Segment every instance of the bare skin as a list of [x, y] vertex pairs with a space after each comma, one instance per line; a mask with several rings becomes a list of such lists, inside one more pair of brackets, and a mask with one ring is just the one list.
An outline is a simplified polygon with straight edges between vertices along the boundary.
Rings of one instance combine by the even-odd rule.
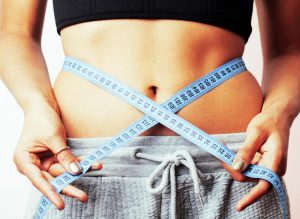
[[[66, 171], [70, 171], [68, 164], [79, 159], [68, 150], [59, 153], [57, 159], [52, 155], [65, 146], [65, 137], [96, 137], [113, 136], [143, 115], [143, 114], [123, 101], [68, 72], [59, 72], [52, 89], [40, 44], [44, 12], [46, 1], [20, 1], [1, 0], [0, 68], [1, 78], [13, 94], [24, 112], [24, 127], [14, 154], [14, 159], [17, 169], [23, 174], [60, 209], [64, 208], [64, 202], [47, 181]], [[294, 0], [287, 4], [282, 0], [257, 2], [260, 23], [264, 60], [264, 75], [262, 89], [250, 72], [246, 71], [233, 78], [178, 112], [178, 115], [211, 134], [218, 133], [247, 132], [247, 140], [236, 156], [244, 161], [244, 166], [237, 170], [224, 164], [224, 168], [238, 181], [249, 181], [241, 173], [252, 161], [272, 169], [281, 176], [285, 174], [288, 145], [289, 129], [300, 108], [300, 78], [298, 70], [300, 66], [300, 30], [293, 28], [300, 19], [300, 14], [294, 9], [300, 8], [300, 3]], [[224, 29], [200, 23], [180, 20], [169, 20], [117, 19], [82, 23], [64, 28], [61, 33], [63, 47], [66, 54], [86, 61], [141, 92], [159, 103], [163, 102], [177, 91], [230, 59], [243, 55], [244, 41], [240, 36]], [[242, 210], [268, 192], [270, 184], [260, 179], [250, 193], [237, 203], [237, 210]], [[161, 125], [157, 125], [141, 135], [178, 135]], [[73, 186], [68, 186], [63, 190], [64, 194], [86, 201], [87, 195]], [[102, 165], [99, 161], [93, 169], [101, 169]], [[287, 10], [291, 13], [279, 13]], [[17, 76], [20, 80], [11, 80]]]
[[[122, 20], [96, 21], [77, 24], [63, 29], [61, 33], [64, 50], [66, 55], [76, 57], [88, 62], [149, 97], [159, 103], [163, 102], [187, 85], [227, 61], [242, 55], [244, 47], [244, 40], [232, 32], [200, 23], [174, 20], [136, 20], [124, 19]], [[71, 73], [61, 71], [55, 81], [54, 92], [59, 105], [64, 125], [68, 136], [73, 137], [96, 137], [113, 136], [141, 117], [142, 113], [125, 102], [83, 80]], [[245, 131], [248, 123], [261, 110], [262, 102], [262, 91], [251, 73], [246, 71], [227, 82], [178, 112], [179, 115], [209, 133], [224, 133]], [[146, 131], [141, 135], [178, 135], [163, 125], [157, 125], [150, 130]], [[239, 115], [239, 119], [234, 119], [235, 115]]]

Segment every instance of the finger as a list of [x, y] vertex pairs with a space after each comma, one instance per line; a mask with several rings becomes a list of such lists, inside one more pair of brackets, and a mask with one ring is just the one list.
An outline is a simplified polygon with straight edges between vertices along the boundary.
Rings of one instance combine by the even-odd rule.
[[280, 176], [283, 176], [286, 170], [287, 160], [287, 152], [285, 144], [278, 136], [274, 135], [270, 135], [270, 136], [261, 149], [263, 154], [262, 157], [260, 164], [267, 167], [271, 169]]
[[[97, 162], [93, 163], [89, 170], [95, 170], [93, 171], [101, 170], [103, 168], [103, 164], [99, 161], [95, 161]], [[86, 156], [78, 156], [79, 161], [83, 160], [83, 158], [84, 160]]]
[[[87, 201], [88, 199], [88, 198], [87, 194], [83, 191], [79, 189], [74, 186], [70, 185], [67, 185], [66, 187], [62, 189], [61, 193], [70, 197], [72, 197], [77, 199], [83, 202]], [[50, 181], [55, 178], [45, 171], [42, 171], [42, 172], [48, 181]]]
[[258, 164], [262, 157], [262, 154], [258, 152], [256, 152], [253, 159], [252, 158], [251, 164]]
[[80, 174], [82, 171], [82, 169], [78, 161], [77, 160], [76, 156], [73, 155], [70, 149], [65, 150], [61, 150], [67, 147], [68, 147], [62, 139], [58, 138], [56, 140], [52, 140], [51, 145], [49, 146], [52, 151], [56, 156], [57, 159], [59, 163], [61, 163], [65, 169], [65, 170], [74, 175]]
[[232, 165], [234, 169], [240, 171], [240, 172], [244, 171], [254, 158], [255, 154], [259, 149], [261, 146], [265, 141], [268, 135], [267, 131], [263, 129], [255, 128], [250, 128], [248, 132], [247, 131], [247, 136], [245, 142], [241, 148], [240, 148], [235, 157]]
[[[52, 155], [53, 156], [42, 159], [41, 165], [41, 169], [45, 171], [49, 172], [50, 166], [52, 170], [51, 175], [53, 176], [57, 176], [64, 172], [65, 172], [65, 168], [59, 163], [56, 157]], [[103, 164], [98, 161], [94, 163], [93, 163], [91, 167], [87, 170], [90, 171], [97, 171], [102, 169], [103, 168]], [[78, 156], [77, 159], [79, 161], [83, 160], [86, 157], [82, 156]], [[60, 168], [57, 170], [55, 169]]]
[[[260, 160], [262, 158], [262, 154], [260, 152], [256, 152], [251, 162], [251, 164], [257, 164]], [[221, 142], [227, 147], [226, 143], [222, 140], [219, 141]], [[227, 167], [229, 167], [228, 164]]]
[[247, 207], [255, 202], [268, 192], [269, 188], [270, 188], [270, 184], [266, 181], [262, 179], [260, 179], [257, 185], [251, 189], [249, 193], [245, 196], [237, 203], [236, 208], [237, 211], [241, 211]]
[[[224, 162], [225, 161], [220, 160], [221, 164], [223, 165], [224, 169], [228, 171], [231, 176], [232, 176], [234, 180], [241, 182], [250, 181], [257, 181], [257, 180], [245, 176], [238, 171], [234, 169], [229, 165]], [[222, 140], [219, 141], [221, 142], [227, 147], [226, 143]]]
[[49, 157], [41, 159], [41, 170], [48, 171], [49, 168], [53, 165], [59, 161], [53, 156], [52, 156], [50, 157]]
[[43, 194], [47, 197], [49, 201], [50, 201], [60, 210], [64, 209], [64, 201], [56, 191], [55, 189], [48, 181], [45, 177], [41, 170], [36, 166], [35, 165], [30, 163], [31, 164], [25, 164], [22, 171], [36, 188]]
[[255, 179], [248, 177], [244, 175], [240, 172], [234, 169], [230, 166], [225, 163], [226, 162], [221, 161], [221, 162], [223, 166], [229, 173], [233, 178], [235, 180], [241, 182], [255, 182], [258, 180], [256, 179]]
[[[51, 165], [47, 171], [48, 172], [53, 176], [55, 177], [60, 175], [66, 172], [63, 166], [59, 163], [55, 163]], [[102, 164], [100, 163], [96, 163], [91, 166], [89, 170], [94, 171], [101, 170], [102, 168]], [[93, 166], [93, 170], [92, 168]]]

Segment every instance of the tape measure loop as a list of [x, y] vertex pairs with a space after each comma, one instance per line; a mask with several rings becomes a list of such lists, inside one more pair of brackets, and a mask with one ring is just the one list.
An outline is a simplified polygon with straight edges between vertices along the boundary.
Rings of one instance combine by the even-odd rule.
[[[139, 110], [145, 113], [143, 117], [131, 125], [101, 147], [85, 159], [80, 162], [84, 172], [79, 176], [74, 176], [67, 180], [64, 174], [57, 177], [51, 182], [59, 191], [71, 182], [82, 176], [95, 161], [101, 159], [119, 147], [126, 144], [135, 137], [158, 123], [160, 123], [174, 131], [198, 146], [201, 147], [231, 166], [235, 153], [218, 141], [197, 127], [175, 114], [179, 110], [232, 77], [246, 70], [246, 68], [242, 58], [237, 58], [228, 62], [190, 84], [178, 92], [164, 103], [160, 105], [156, 103], [144, 95], [128, 87], [119, 81], [88, 64], [74, 58], [66, 57], [63, 65], [63, 69], [73, 73], [86, 80], [126, 101]], [[277, 192], [279, 197], [283, 218], [287, 216], [285, 193], [278, 177], [273, 171], [256, 165], [252, 165], [250, 170], [245, 172], [245, 175], [254, 178], [262, 178], [268, 181], [273, 185]], [[43, 218], [47, 209], [51, 203], [43, 196], [41, 200], [36, 214], [36, 218]], [[47, 200], [45, 206], [41, 201]], [[171, 175], [175, 165], [171, 169]], [[174, 207], [174, 201], [170, 204]]]

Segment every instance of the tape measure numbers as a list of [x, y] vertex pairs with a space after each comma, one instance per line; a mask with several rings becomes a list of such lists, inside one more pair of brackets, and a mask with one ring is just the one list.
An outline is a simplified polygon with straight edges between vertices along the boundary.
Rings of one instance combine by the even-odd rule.
[[[76, 176], [66, 172], [57, 177], [50, 182], [59, 193], [63, 188], [83, 175], [94, 162], [101, 159], [119, 147], [127, 143], [135, 137], [159, 122], [200, 147], [206, 150], [229, 165], [231, 165], [236, 154], [222, 144], [216, 139], [182, 118], [175, 114], [179, 110], [201, 96], [235, 75], [247, 70], [242, 58], [234, 59], [211, 72], [187, 86], [161, 105], [156, 103], [144, 95], [128, 87], [110, 76], [88, 64], [74, 58], [66, 57], [63, 65], [63, 69], [73, 73], [123, 99], [141, 111], [145, 113], [143, 117], [125, 129], [79, 163], [83, 169], [82, 173]], [[286, 207], [285, 192], [278, 176], [271, 170], [264, 167], [251, 164], [242, 174], [252, 178], [260, 178], [269, 181], [274, 187], [278, 194], [283, 217], [286, 218]], [[52, 203], [43, 195], [36, 213], [36, 218], [43, 218], [47, 209]]]

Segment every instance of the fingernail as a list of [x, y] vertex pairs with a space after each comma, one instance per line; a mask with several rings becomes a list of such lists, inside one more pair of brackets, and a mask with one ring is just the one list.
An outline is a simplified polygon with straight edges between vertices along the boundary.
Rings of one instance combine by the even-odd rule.
[[73, 161], [75, 162], [71, 162], [69, 165], [69, 167], [70, 171], [74, 174], [78, 174], [81, 173], [81, 168], [78, 162], [77, 161]]
[[233, 163], [233, 168], [236, 170], [243, 170], [245, 163], [246, 162], [242, 159], [238, 157], [236, 157]]
[[102, 165], [98, 163], [96, 163], [92, 165], [91, 168], [93, 170], [101, 170], [102, 169]]

